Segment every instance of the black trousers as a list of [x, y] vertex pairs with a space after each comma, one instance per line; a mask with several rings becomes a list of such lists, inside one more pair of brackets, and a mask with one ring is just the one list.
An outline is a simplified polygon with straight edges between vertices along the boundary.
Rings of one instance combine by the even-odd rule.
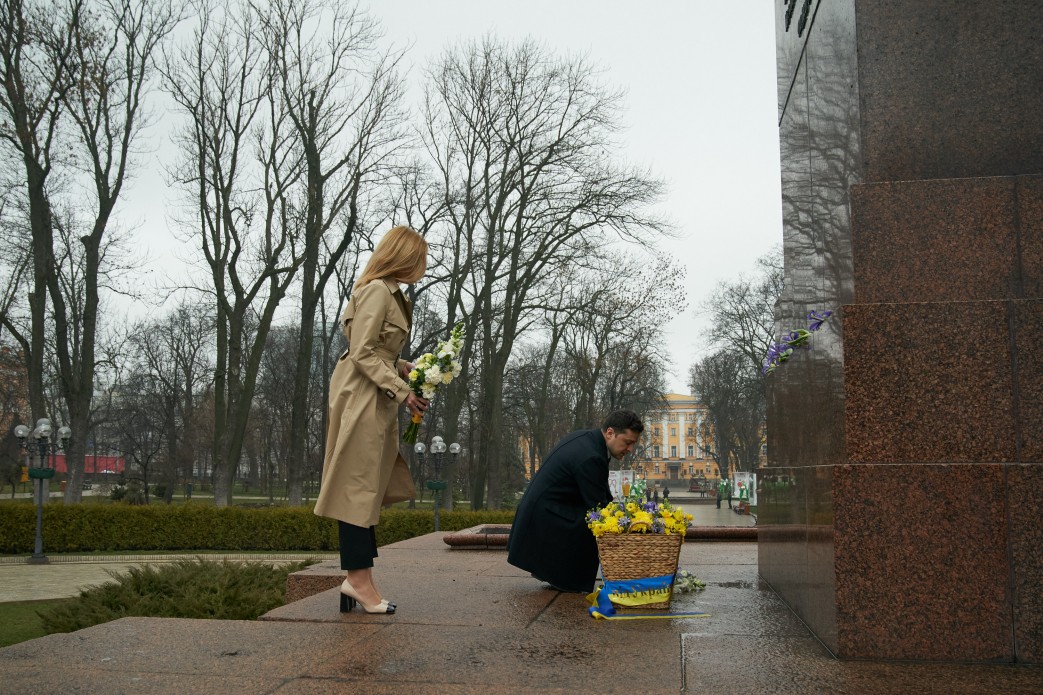
[[339, 547], [342, 570], [353, 570], [370, 568], [374, 566], [373, 560], [378, 556], [375, 532], [375, 526], [363, 527], [350, 524], [338, 520]]

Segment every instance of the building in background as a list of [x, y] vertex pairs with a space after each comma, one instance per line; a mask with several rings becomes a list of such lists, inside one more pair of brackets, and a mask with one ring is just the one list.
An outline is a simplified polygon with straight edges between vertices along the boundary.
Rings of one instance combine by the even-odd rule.
[[665, 398], [666, 410], [649, 414], [644, 419], [645, 431], [640, 444], [631, 461], [629, 456], [624, 464], [637, 471], [640, 476], [661, 488], [672, 487], [676, 490], [687, 490], [694, 487], [694, 491], [707, 489], [722, 476], [718, 465], [710, 453], [713, 449], [709, 442], [707, 422], [707, 409], [693, 395], [667, 394]]
[[5, 433], [9, 433], [17, 424], [28, 424], [30, 417], [28, 399], [28, 382], [26, 366], [21, 351], [5, 346], [0, 346], [0, 428]]

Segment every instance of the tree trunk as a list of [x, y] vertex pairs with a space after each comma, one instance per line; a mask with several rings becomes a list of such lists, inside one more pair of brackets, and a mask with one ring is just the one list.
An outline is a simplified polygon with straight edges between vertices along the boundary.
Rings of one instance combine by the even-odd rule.
[[503, 485], [502, 427], [503, 421], [503, 367], [497, 361], [483, 378], [484, 384], [483, 409], [484, 417], [480, 424], [483, 466], [484, 473], [482, 483], [483, 489], [487, 481], [488, 493], [488, 508], [497, 510], [501, 508]]
[[44, 187], [46, 175], [35, 162], [27, 157], [25, 161], [27, 170], [30, 223], [32, 229], [33, 281], [33, 291], [29, 296], [31, 318], [30, 347], [28, 357], [28, 390], [32, 419], [27, 423], [31, 430], [39, 418], [47, 417], [44, 390], [44, 351], [46, 332], [47, 276], [53, 263], [53, 233], [50, 206]]
[[[303, 502], [303, 474], [307, 459], [308, 432], [310, 381], [314, 340], [315, 306], [314, 301], [307, 297], [302, 297], [301, 322], [299, 335], [291, 413], [289, 451], [287, 465], [288, 505], [293, 506], [301, 506]], [[304, 279], [304, 287], [308, 288], [313, 280], [306, 271]], [[306, 288], [303, 293], [309, 294]]]

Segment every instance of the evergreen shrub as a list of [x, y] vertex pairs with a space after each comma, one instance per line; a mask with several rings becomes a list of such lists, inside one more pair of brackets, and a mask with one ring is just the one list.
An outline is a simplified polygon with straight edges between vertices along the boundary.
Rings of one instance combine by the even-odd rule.
[[[45, 553], [215, 550], [222, 551], [335, 551], [338, 547], [336, 522], [316, 515], [308, 507], [275, 507], [263, 509], [218, 508], [206, 503], [177, 505], [75, 504], [52, 504], [44, 505], [43, 526], [43, 544]], [[0, 554], [24, 554], [33, 552], [35, 536], [35, 506], [20, 504], [1, 504], [0, 509]], [[433, 512], [429, 510], [388, 509], [382, 512], [376, 535], [379, 546], [433, 532]], [[511, 524], [514, 511], [442, 511], [440, 515], [440, 530], [456, 531], [480, 524]]]
[[110, 573], [114, 581], [83, 590], [75, 601], [64, 603], [40, 614], [42, 626], [46, 633], [70, 632], [127, 616], [166, 617], [208, 619], [252, 620], [283, 603], [287, 574], [305, 568], [309, 563], [305, 561], [280, 565], [251, 562], [239, 563], [198, 558], [183, 558], [171, 564], [160, 564], [129, 568], [125, 573]]

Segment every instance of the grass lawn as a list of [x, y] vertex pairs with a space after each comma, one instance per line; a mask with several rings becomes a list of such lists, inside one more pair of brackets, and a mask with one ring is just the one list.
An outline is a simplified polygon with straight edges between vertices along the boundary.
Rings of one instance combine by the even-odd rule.
[[59, 632], [70, 632], [127, 616], [137, 616], [252, 620], [283, 603], [287, 574], [305, 568], [310, 562], [279, 563], [240, 563], [196, 557], [179, 560], [173, 563], [130, 568], [110, 581], [83, 591], [78, 597], [54, 600], [0, 603], [0, 647]]
[[74, 598], [8, 603], [0, 603], [0, 647], [4, 647], [40, 637], [48, 634], [43, 625], [38, 611], [45, 611], [77, 600]]

